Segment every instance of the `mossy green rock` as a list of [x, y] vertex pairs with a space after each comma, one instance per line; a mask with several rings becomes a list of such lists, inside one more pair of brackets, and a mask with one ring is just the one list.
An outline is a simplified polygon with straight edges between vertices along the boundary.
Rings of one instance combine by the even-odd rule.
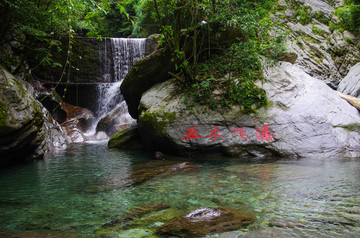
[[66, 142], [61, 130], [57, 125], [55, 121], [51, 121], [51, 116], [41, 105], [32, 95], [24, 85], [16, 78], [0, 66], [0, 167], [10, 163], [15, 163], [27, 160], [38, 159], [42, 158], [44, 154], [52, 145], [61, 147]]
[[138, 149], [142, 147], [142, 145], [138, 130], [138, 127], [134, 127], [120, 131], [116, 133], [109, 139], [108, 146], [110, 148], [131, 149]]
[[30, 95], [20, 81], [2, 68], [0, 70], [0, 127], [0, 165], [3, 165], [9, 162], [14, 162], [20, 160], [33, 159], [42, 157], [44, 152], [45, 146], [42, 142], [45, 138], [45, 134], [40, 132], [45, 120], [42, 111], [42, 109], [35, 99]]

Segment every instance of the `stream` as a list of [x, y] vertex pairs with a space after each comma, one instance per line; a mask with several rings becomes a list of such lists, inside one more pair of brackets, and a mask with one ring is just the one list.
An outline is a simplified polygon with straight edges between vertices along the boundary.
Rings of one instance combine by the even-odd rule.
[[[135, 184], [128, 183], [121, 187], [137, 169], [167, 162], [155, 160], [148, 154], [142, 151], [124, 151], [108, 149], [104, 141], [94, 143], [72, 144], [67, 150], [51, 154], [43, 160], [0, 170], [0, 237], [163, 237], [155, 233], [156, 228], [173, 218], [202, 207], [247, 207], [256, 213], [256, 222], [242, 229], [225, 233], [208, 235], [212, 237], [360, 237], [360, 159], [331, 158], [325, 159], [262, 159], [244, 160], [240, 158], [215, 157], [202, 160], [196, 158], [168, 157], [169, 161], [188, 161], [194, 163], [198, 169], [161, 176], [154, 176]], [[105, 224], [125, 214], [132, 208], [146, 205], [153, 203], [169, 203], [169, 209], [136, 219], [131, 223], [119, 229], [108, 230], [100, 228]]]

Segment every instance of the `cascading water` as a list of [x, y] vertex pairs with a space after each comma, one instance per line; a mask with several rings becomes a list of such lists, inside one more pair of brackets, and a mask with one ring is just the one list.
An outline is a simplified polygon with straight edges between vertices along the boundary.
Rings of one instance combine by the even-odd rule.
[[[100, 118], [107, 114], [119, 104], [123, 99], [120, 90], [120, 86], [123, 80], [130, 69], [135, 62], [145, 56], [145, 49], [146, 39], [144, 38], [139, 39], [131, 38], [111, 38], [111, 42], [113, 65], [113, 75], [109, 83], [102, 83], [97, 85], [98, 97], [98, 109], [96, 114]], [[110, 75], [112, 74], [106, 71], [110, 71], [110, 69], [106, 69], [105, 68], [105, 75]], [[106, 52], [104, 57], [108, 57]]]
[[[117, 119], [117, 124], [122, 125], [122, 124], [127, 125], [132, 124], [136, 121], [128, 114], [127, 106], [120, 91], [120, 86], [124, 78], [135, 62], [145, 56], [145, 52], [146, 38], [110, 38], [111, 42], [111, 50], [108, 49], [106, 39], [105, 40], [105, 52], [102, 52], [104, 65], [104, 69], [103, 82], [96, 85], [97, 91], [98, 105], [96, 113], [95, 112], [97, 119], [93, 127], [106, 115], [114, 111], [120, 112], [122, 114]], [[112, 53], [109, 55], [109, 50]]]

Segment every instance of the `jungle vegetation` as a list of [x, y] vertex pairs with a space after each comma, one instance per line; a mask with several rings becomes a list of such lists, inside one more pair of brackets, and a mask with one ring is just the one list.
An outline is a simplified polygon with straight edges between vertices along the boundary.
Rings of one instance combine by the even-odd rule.
[[[263, 80], [263, 69], [267, 65], [276, 63], [276, 59], [285, 52], [284, 41], [287, 32], [283, 30], [280, 23], [271, 18], [271, 14], [278, 10], [276, 0], [124, 0], [3, 0], [0, 4], [1, 25], [0, 44], [16, 41], [23, 45], [14, 53], [20, 56], [29, 52], [39, 64], [54, 66], [50, 49], [57, 48], [61, 50], [60, 39], [66, 37], [68, 44], [68, 58], [63, 61], [69, 63], [73, 39], [80, 36], [95, 37], [146, 37], [154, 33], [160, 33], [160, 44], [170, 56], [175, 68], [174, 77], [177, 78], [183, 90], [187, 92], [190, 103], [206, 104], [213, 108], [220, 107], [230, 107], [235, 104], [240, 105], [250, 113], [254, 108], [266, 105], [266, 93], [253, 83], [257, 80]], [[337, 9], [336, 13], [340, 20], [340, 25], [344, 28], [360, 33], [360, 0], [348, 0], [345, 7]], [[23, 63], [24, 57], [8, 57], [7, 53], [1, 52], [1, 63], [15, 73], [20, 70]], [[241, 32], [241, 36], [231, 42], [212, 44], [215, 33], [230, 30]], [[184, 34], [189, 44], [184, 44]]]

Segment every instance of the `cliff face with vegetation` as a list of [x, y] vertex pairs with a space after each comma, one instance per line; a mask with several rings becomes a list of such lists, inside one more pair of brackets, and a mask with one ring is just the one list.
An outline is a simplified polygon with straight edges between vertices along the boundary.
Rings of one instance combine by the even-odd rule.
[[[331, 88], [336, 89], [343, 77], [347, 75], [353, 65], [360, 61], [360, 43], [358, 37], [344, 28], [344, 22], [338, 12], [346, 6], [342, 3], [332, 3], [325, 1], [307, 1], [279, 1], [275, 9], [265, 18], [279, 24], [271, 27], [268, 38], [279, 36], [278, 29], [286, 33], [284, 44], [287, 52], [278, 51], [274, 56], [281, 62], [270, 65], [261, 60], [261, 69], [254, 67], [258, 61], [252, 59], [243, 65], [244, 57], [237, 56], [238, 50], [243, 53], [245, 48], [230, 48], [228, 57], [235, 59], [229, 68], [225, 68], [229, 61], [223, 61], [223, 54], [215, 54], [210, 62], [200, 63], [197, 79], [191, 82], [190, 86], [181, 84], [188, 79], [178, 74], [174, 79], [155, 85], [142, 94], [135, 117], [138, 118], [141, 140], [148, 149], [161, 151], [165, 153], [187, 155], [206, 155], [220, 153], [235, 156], [293, 156], [298, 157], [321, 156], [327, 157], [336, 156], [360, 156], [360, 118], [359, 110], [341, 98]], [[136, 76], [147, 72], [137, 70], [143, 68], [140, 61], [137, 68], [131, 71], [128, 76], [140, 84], [142, 79]], [[244, 72], [255, 75], [253, 87], [250, 81], [244, 84]], [[220, 76], [218, 68], [213, 68], [217, 61], [223, 64], [224, 73]], [[261, 105], [261, 89], [266, 93], [266, 103]], [[236, 81], [235, 87], [225, 82], [237, 77], [241, 77]], [[241, 42], [237, 47], [252, 42], [251, 38]], [[204, 80], [201, 71], [202, 67], [207, 70]], [[152, 77], [148, 77], [147, 82], [152, 82]], [[249, 55], [258, 53], [245, 51]], [[123, 92], [128, 89], [123, 84]], [[259, 98], [254, 101], [251, 95]], [[131, 101], [130, 106], [138, 104]], [[348, 74], [354, 75], [355, 69]], [[229, 91], [233, 97], [227, 97]], [[241, 96], [245, 91], [247, 96]]]

